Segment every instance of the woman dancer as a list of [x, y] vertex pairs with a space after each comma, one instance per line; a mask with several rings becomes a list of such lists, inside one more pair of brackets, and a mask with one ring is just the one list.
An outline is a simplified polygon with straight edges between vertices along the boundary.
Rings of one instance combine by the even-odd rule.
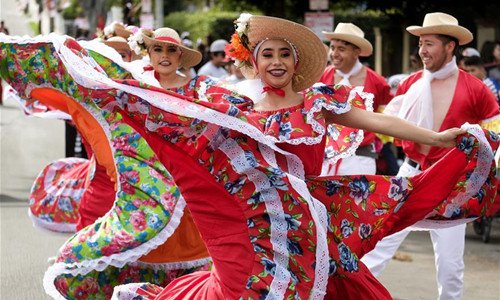
[[[106, 286], [111, 282], [115, 284], [135, 281], [122, 275], [132, 272], [147, 274], [141, 280], [152, 280], [161, 285], [165, 285], [173, 278], [197, 270], [209, 268], [209, 259], [207, 251], [191, 218], [187, 209], [175, 234], [170, 237], [169, 241], [138, 260], [134, 259], [129, 260], [130, 264], [121, 268], [110, 267], [100, 272], [92, 272], [87, 275], [87, 279], [61, 276], [57, 280], [58, 286], [68, 286], [65, 293], [68, 298], [77, 297], [75, 293], [79, 292], [84, 282], [90, 278], [107, 278]], [[162, 28], [155, 31], [142, 31], [137, 33], [144, 42], [138, 46], [149, 55], [151, 64], [147, 71], [150, 74], [141, 74], [139, 78], [147, 78], [156, 85], [186, 95], [198, 98], [197, 92], [200, 87], [206, 88], [216, 83], [203, 75], [188, 79], [175, 71], [181, 66], [190, 66], [198, 64], [201, 58], [201, 54], [182, 45], [178, 35], [172, 28]], [[96, 162], [95, 156], [92, 155], [89, 182], [86, 186], [80, 205], [74, 202], [75, 212], [79, 214], [78, 230], [92, 224], [112, 208], [115, 197], [115, 183], [108, 175], [105, 166]], [[91, 54], [111, 78], [116, 74], [129, 74], [125, 77], [133, 77], [124, 70], [114, 70], [121, 67], [97, 53]], [[64, 172], [68, 180], [84, 179], [90, 169], [86, 168], [82, 174], [74, 175], [79, 168]], [[104, 297], [109, 298], [111, 294], [109, 289], [105, 289], [103, 284], [99, 284], [99, 288], [90, 293], [93, 297]], [[42, 207], [45, 211], [52, 209], [59, 215], [64, 212], [57, 206], [49, 206], [46, 201], [38, 201], [38, 207]], [[77, 44], [69, 42], [70, 50], [81, 55], [92, 52], [81, 49]], [[97, 141], [90, 142], [97, 151], [101, 153], [106, 151]], [[53, 189], [44, 195], [49, 198], [57, 192]], [[79, 128], [83, 131], [89, 131], [80, 123]], [[46, 180], [46, 176], [40, 176], [39, 180]], [[157, 279], [155, 280], [148, 274], [153, 274]], [[56, 177], [60, 183], [61, 176]], [[92, 153], [89, 146], [88, 153]], [[117, 41], [111, 46], [116, 46]], [[160, 274], [162, 270], [166, 274]], [[95, 138], [90, 136], [91, 141]], [[150, 269], [145, 271], [141, 269]]]

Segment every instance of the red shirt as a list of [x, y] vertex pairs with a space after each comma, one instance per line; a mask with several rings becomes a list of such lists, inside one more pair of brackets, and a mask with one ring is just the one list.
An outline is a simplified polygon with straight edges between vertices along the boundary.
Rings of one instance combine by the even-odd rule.
[[[393, 96], [390, 87], [384, 78], [371, 69], [365, 66], [366, 70], [366, 77], [364, 86], [363, 91], [368, 92], [374, 95], [373, 108], [374, 111], [377, 111], [380, 105], [385, 105], [390, 102]], [[328, 66], [325, 70], [322, 76], [319, 81], [325, 84], [334, 84], [334, 80], [335, 70], [333, 66]], [[360, 146], [365, 146], [375, 141], [376, 137], [374, 133], [368, 132], [365, 131], [364, 139]]]
[[[499, 107], [495, 98], [485, 85], [477, 78], [459, 69], [459, 74], [453, 98], [448, 111], [439, 130], [442, 131], [454, 127], [459, 127], [466, 122], [473, 124], [479, 124], [483, 121], [495, 117], [499, 117]], [[402, 146], [404, 151], [407, 156], [421, 165], [423, 170], [427, 168], [438, 160], [448, 152], [450, 148], [431, 147], [428, 154], [425, 155], [419, 152], [419, 145], [410, 141], [402, 141]], [[406, 93], [412, 84], [422, 77], [422, 71], [419, 71], [401, 82], [397, 90], [396, 95], [400, 95]]]

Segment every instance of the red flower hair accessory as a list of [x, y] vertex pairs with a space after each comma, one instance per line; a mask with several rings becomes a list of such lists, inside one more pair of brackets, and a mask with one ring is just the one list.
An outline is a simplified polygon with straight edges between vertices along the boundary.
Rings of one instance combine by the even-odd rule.
[[251, 58], [252, 54], [249, 48], [247, 32], [248, 32], [248, 23], [252, 15], [247, 13], [243, 13], [235, 22], [236, 26], [236, 32], [232, 35], [230, 43], [225, 47], [225, 51], [226, 55], [235, 60], [235, 65], [239, 67], [247, 65], [251, 66]]

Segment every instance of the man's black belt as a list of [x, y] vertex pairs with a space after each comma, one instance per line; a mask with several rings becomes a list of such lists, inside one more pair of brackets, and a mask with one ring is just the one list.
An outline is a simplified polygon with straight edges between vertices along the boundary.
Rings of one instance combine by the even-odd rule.
[[404, 161], [406, 163], [412, 167], [416, 169], [420, 169], [420, 164], [411, 159], [407, 157], [406, 157]]
[[358, 147], [355, 152], [355, 155], [359, 156], [363, 156], [370, 157], [375, 159], [377, 158], [377, 154], [374, 149], [374, 147], [372, 144], [368, 144], [370, 145], [362, 146]]

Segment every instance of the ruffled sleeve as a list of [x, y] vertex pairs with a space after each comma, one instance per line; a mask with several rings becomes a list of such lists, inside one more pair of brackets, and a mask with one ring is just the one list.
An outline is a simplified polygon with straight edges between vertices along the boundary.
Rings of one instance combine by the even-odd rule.
[[[305, 95], [311, 95], [311, 101], [305, 101], [306, 105], [311, 105], [310, 111], [316, 113], [319, 107], [323, 108], [335, 114], [342, 114], [348, 111], [353, 107], [364, 109], [369, 111], [373, 111], [373, 95], [369, 93], [363, 92], [362, 87], [354, 87], [339, 85], [334, 86], [318, 85], [308, 91]], [[336, 163], [339, 159], [353, 155], [355, 151], [363, 139], [363, 131], [359, 129], [347, 127], [337, 124], [329, 124], [327, 128], [327, 134], [325, 148], [325, 163], [332, 165]], [[314, 122], [311, 122], [313, 127], [315, 127]]]

